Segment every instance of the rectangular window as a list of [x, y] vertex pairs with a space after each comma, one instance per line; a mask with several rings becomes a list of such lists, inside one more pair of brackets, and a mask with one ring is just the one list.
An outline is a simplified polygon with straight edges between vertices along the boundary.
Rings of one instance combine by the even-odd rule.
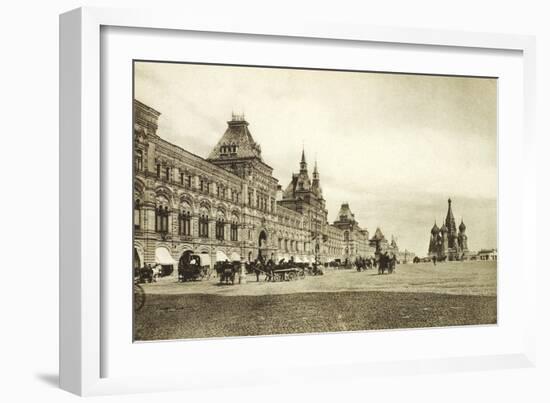
[[170, 179], [170, 168], [168, 167], [166, 167], [165, 172], [165, 177], [166, 181], [169, 181]]
[[230, 235], [231, 241], [238, 241], [238, 228], [237, 224], [233, 223], [231, 225]]
[[180, 173], [180, 184], [183, 185], [184, 185], [184, 174], [182, 173]]
[[189, 175], [187, 177], [187, 187], [190, 188], [191, 188], [192, 184], [192, 177], [193, 176]]
[[205, 238], [206, 238], [209, 236], [208, 223], [208, 217], [204, 217], [204, 216], [199, 219], [199, 236]]
[[161, 165], [159, 164], [157, 164], [156, 169], [157, 172], [156, 173], [157, 178], [160, 179], [161, 173]]
[[140, 205], [139, 200], [135, 202], [134, 209], [134, 226], [137, 230], [138, 229], [141, 227], [141, 222]]
[[182, 235], [187, 236], [191, 235], [191, 222], [190, 213], [181, 213], [179, 217], [179, 234]]
[[135, 169], [138, 171], [142, 171], [143, 169], [143, 154], [142, 150], [137, 150], [136, 152]]
[[222, 221], [217, 221], [216, 224], [216, 239], [220, 240], [224, 240], [224, 222]]

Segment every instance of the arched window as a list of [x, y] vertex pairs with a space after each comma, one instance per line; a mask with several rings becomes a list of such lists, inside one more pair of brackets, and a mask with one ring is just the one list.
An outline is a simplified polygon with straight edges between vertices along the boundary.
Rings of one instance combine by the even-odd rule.
[[199, 220], [199, 236], [204, 238], [208, 238], [209, 236], [209, 216], [208, 209], [205, 207], [201, 207], [200, 211]]
[[188, 236], [192, 235], [191, 234], [191, 215], [189, 205], [185, 204], [180, 212], [178, 216], [179, 228], [179, 235]]
[[168, 233], [168, 222], [169, 212], [168, 207], [158, 206], [156, 209], [156, 215], [155, 228], [156, 232], [164, 233]]
[[224, 233], [225, 223], [223, 218], [218, 218], [216, 221], [216, 239], [220, 240], [224, 240]]
[[135, 229], [139, 229], [141, 226], [141, 204], [139, 199], [137, 199], [134, 204], [134, 227]]
[[232, 218], [232, 221], [230, 227], [230, 240], [233, 241], [238, 241], [238, 218], [235, 214]]
[[208, 227], [208, 216], [203, 214], [199, 216], [199, 236], [204, 238], [208, 238], [209, 234]]

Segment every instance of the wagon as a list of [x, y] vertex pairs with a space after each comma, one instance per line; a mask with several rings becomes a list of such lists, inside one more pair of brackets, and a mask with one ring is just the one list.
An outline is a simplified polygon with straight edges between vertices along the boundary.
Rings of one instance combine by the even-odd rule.
[[297, 267], [286, 267], [276, 266], [272, 271], [273, 275], [271, 281], [292, 281], [305, 278], [305, 272], [303, 268]]
[[234, 285], [236, 275], [239, 270], [240, 266], [240, 262], [231, 262], [225, 261], [227, 262], [219, 262], [215, 264], [215, 269], [221, 283], [229, 284], [229, 282]]
[[178, 281], [182, 282], [191, 281], [196, 281], [204, 279], [207, 275], [208, 271], [206, 267], [201, 267], [201, 260], [199, 255], [189, 255], [187, 259], [182, 259], [179, 264], [178, 271]]

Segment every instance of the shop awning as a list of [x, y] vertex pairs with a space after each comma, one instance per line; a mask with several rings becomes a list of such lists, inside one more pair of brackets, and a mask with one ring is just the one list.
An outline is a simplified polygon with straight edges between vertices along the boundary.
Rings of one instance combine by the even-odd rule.
[[198, 256], [200, 256], [200, 265], [203, 266], [211, 266], [211, 260], [209, 254], [205, 253], [202, 253]]
[[216, 262], [222, 262], [227, 260], [228, 262], [229, 260], [229, 259], [226, 254], [222, 251], [216, 251]]
[[161, 247], [160, 247], [155, 250], [155, 262], [161, 265], [176, 265], [177, 263], [172, 257], [170, 253], [167, 248]]
[[234, 252], [232, 252], [230, 256], [231, 259], [229, 260], [234, 261], [240, 261], [241, 259], [240, 255], [238, 253]]

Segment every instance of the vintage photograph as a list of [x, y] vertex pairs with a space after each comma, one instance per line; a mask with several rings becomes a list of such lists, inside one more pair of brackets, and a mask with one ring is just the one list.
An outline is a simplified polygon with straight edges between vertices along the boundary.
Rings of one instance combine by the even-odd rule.
[[133, 273], [134, 341], [143, 341], [483, 325], [497, 324], [497, 203], [498, 185], [497, 144], [497, 78], [471, 77], [150, 61], [133, 61]]

